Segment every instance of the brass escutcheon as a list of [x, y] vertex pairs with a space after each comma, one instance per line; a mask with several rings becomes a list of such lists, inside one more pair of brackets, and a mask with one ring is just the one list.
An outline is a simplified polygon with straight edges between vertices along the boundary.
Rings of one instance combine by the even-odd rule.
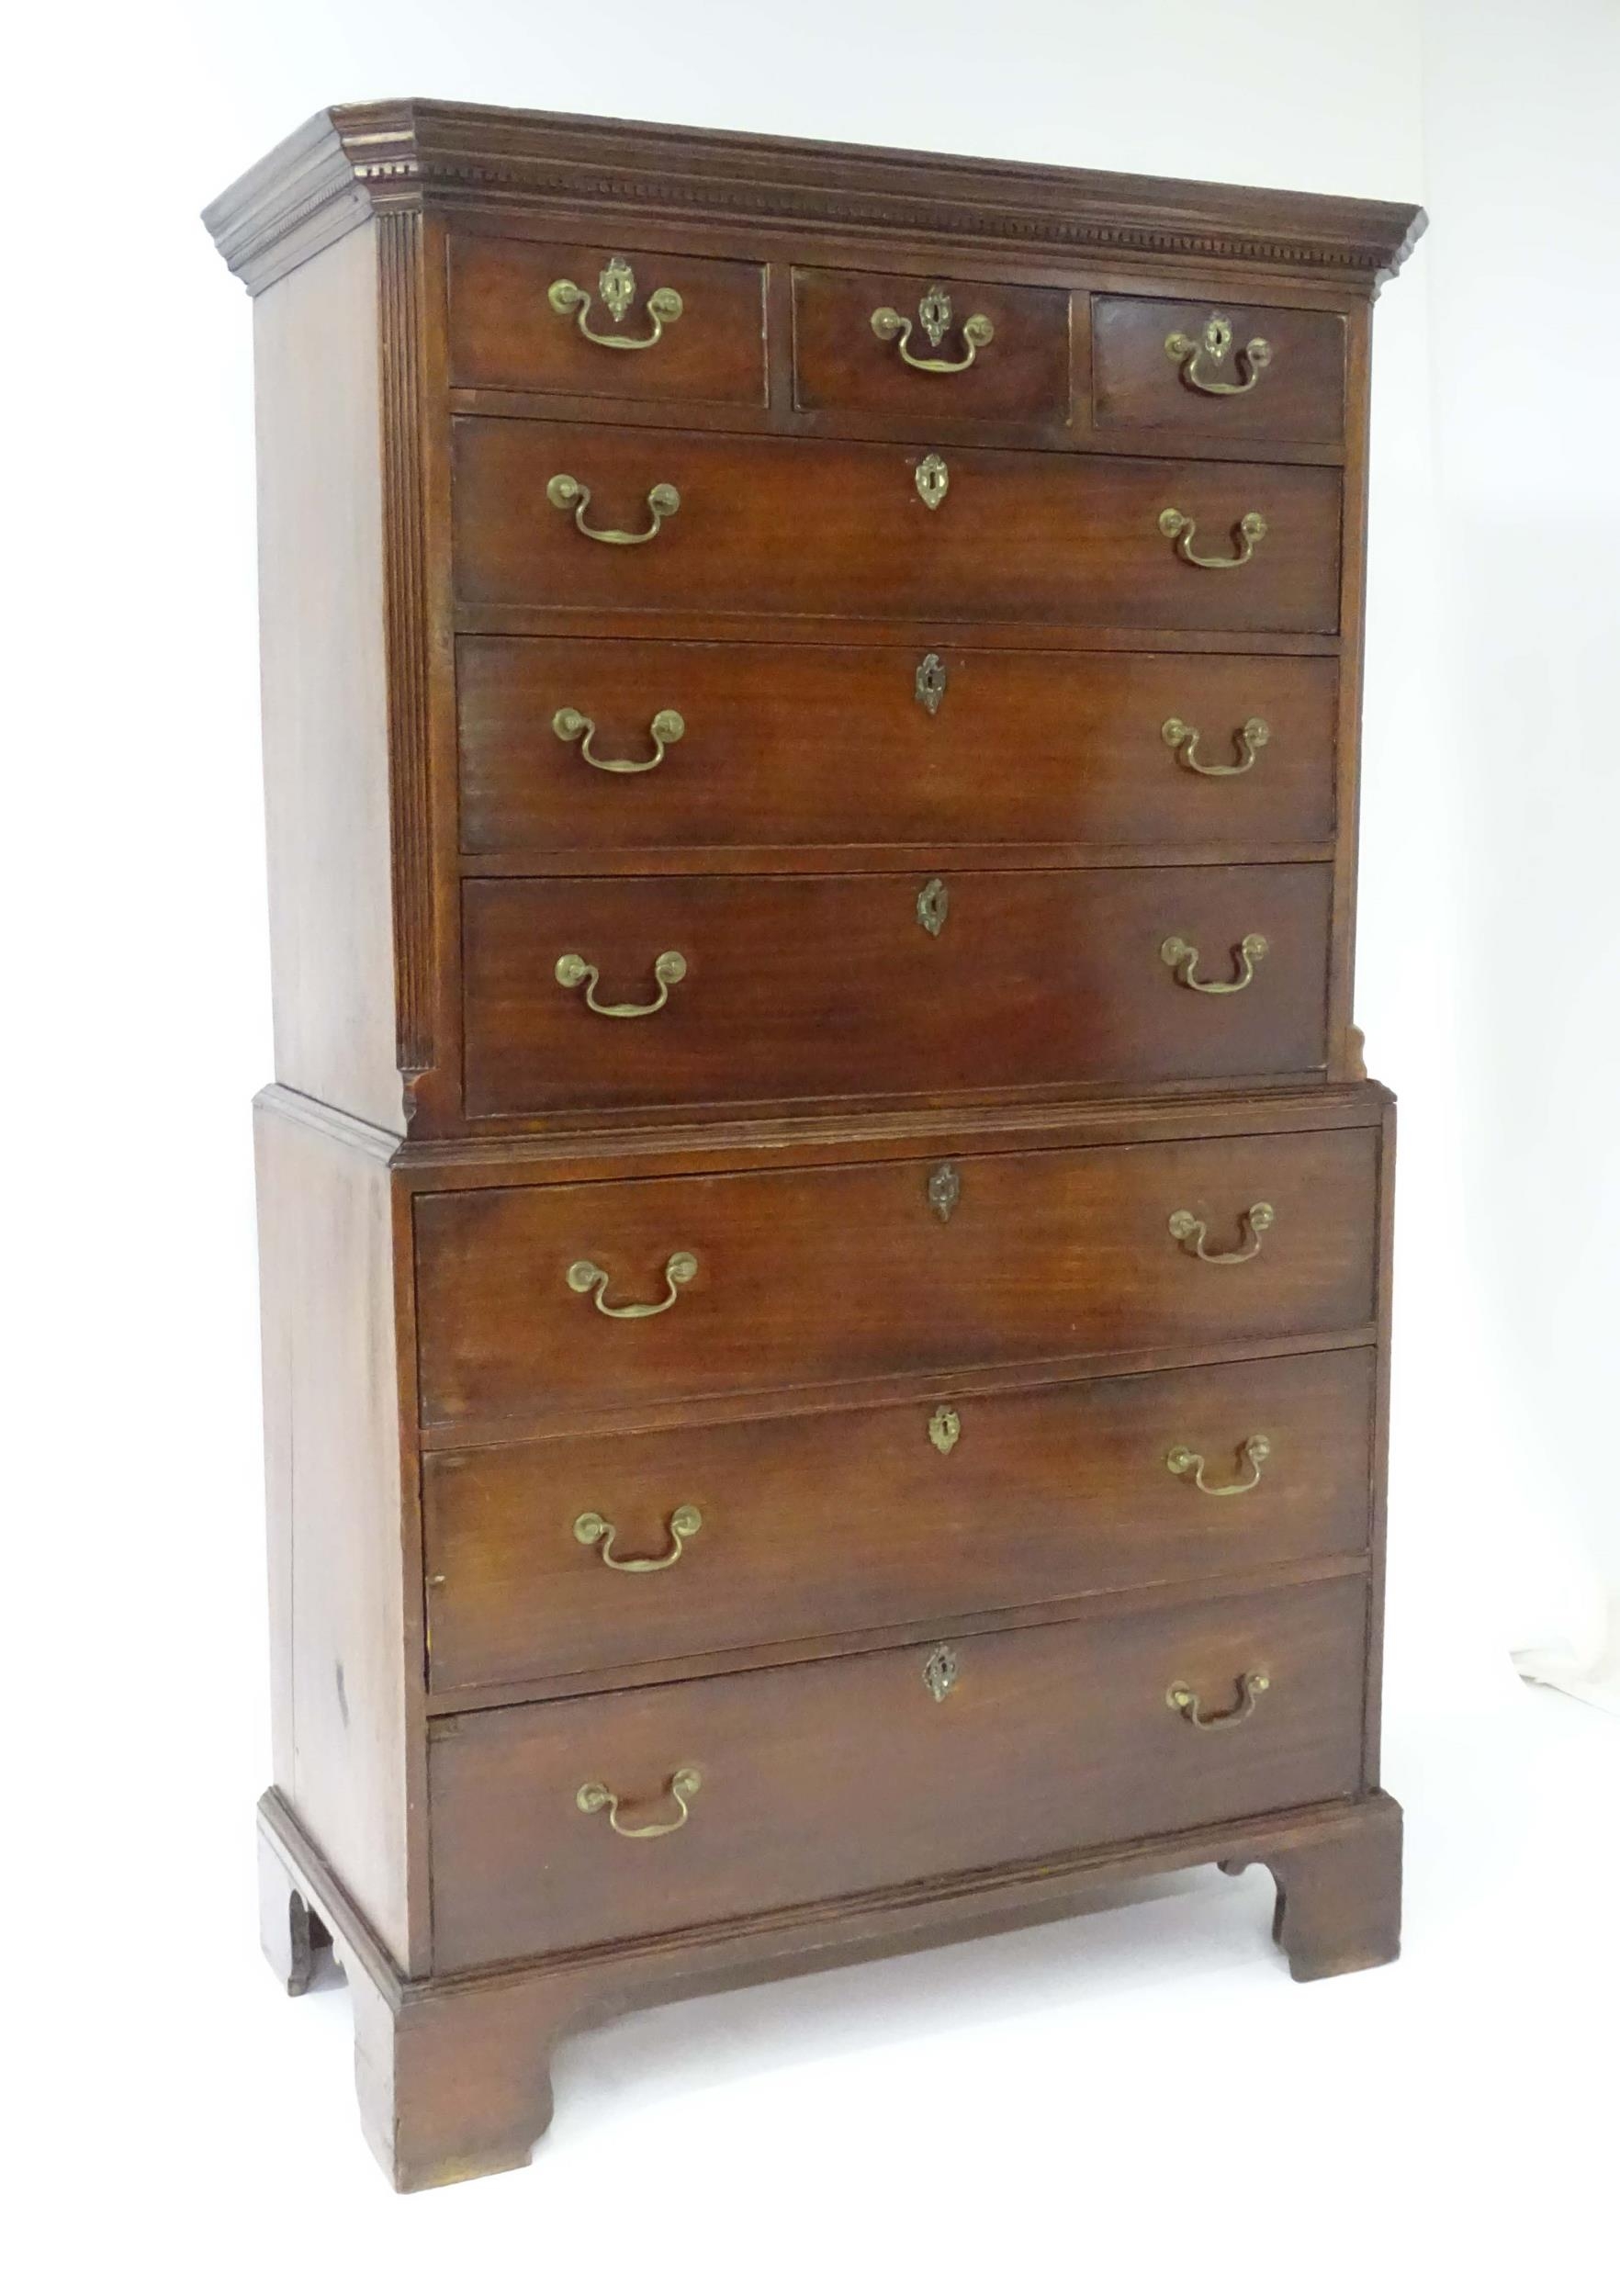
[[959, 1666], [956, 1653], [949, 1645], [941, 1643], [929, 1653], [923, 1667], [923, 1679], [930, 1695], [936, 1703], [942, 1702], [958, 1680]]
[[943, 457], [937, 453], [930, 453], [917, 465], [915, 474], [915, 482], [917, 493], [926, 506], [932, 511], [938, 509], [948, 492], [950, 482], [948, 467]]
[[920, 890], [917, 896], [916, 912], [918, 923], [933, 937], [938, 938], [948, 917], [950, 906], [950, 893], [943, 881], [934, 876]]
[[937, 653], [930, 651], [925, 655], [917, 665], [915, 685], [916, 698], [931, 716], [937, 714], [947, 689], [948, 676], [946, 666]]
[[950, 1404], [940, 1404], [932, 1413], [928, 1425], [928, 1440], [941, 1456], [948, 1456], [961, 1437], [962, 1424], [959, 1412]]
[[960, 1172], [953, 1163], [947, 1161], [937, 1166], [930, 1175], [928, 1185], [928, 1200], [942, 1222], [949, 1221], [961, 1199], [962, 1184]]

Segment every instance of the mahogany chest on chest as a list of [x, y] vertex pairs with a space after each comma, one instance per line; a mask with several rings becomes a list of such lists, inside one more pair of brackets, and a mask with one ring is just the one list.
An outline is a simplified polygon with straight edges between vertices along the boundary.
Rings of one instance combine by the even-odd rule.
[[1377, 1779], [1393, 1116], [1350, 1019], [1370, 303], [1423, 220], [1406, 207], [405, 102], [324, 113], [222, 197], [207, 220], [255, 298], [264, 710], [277, 1075], [259, 1102], [275, 1692], [275, 1783], [260, 1808], [266, 1950], [295, 1993], [329, 1939], [349, 1975], [366, 2132], [401, 2188], [517, 2165], [546, 2123], [555, 2036], [636, 2001], [1082, 1907], [1101, 1886], [1179, 1865], [1267, 1863], [1295, 1975], [1365, 1967], [1398, 1949], [1400, 1813]]

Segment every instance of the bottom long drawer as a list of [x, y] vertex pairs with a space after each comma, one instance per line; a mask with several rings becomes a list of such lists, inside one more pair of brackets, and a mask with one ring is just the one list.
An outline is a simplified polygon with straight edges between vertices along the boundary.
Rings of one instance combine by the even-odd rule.
[[1360, 1577], [1081, 1622], [977, 1634], [857, 1656], [464, 1716], [433, 1727], [430, 1761], [435, 1967], [456, 1969], [692, 1925], [1354, 1794], [1361, 1772], [1366, 1584]]

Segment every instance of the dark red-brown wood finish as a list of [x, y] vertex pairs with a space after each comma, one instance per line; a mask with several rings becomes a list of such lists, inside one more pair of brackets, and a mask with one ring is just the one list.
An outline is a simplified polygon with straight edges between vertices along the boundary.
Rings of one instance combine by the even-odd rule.
[[1370, 302], [1423, 220], [1384, 205], [411, 101], [322, 113], [208, 210], [209, 229], [255, 298], [276, 1080], [259, 1102], [275, 1669], [275, 1784], [260, 1809], [264, 1949], [294, 1993], [330, 1943], [350, 1976], [366, 2131], [402, 2189], [519, 2164], [545, 2124], [557, 2035], [638, 2001], [1082, 1908], [1099, 1890], [1176, 1865], [1268, 1863], [1292, 1972], [1311, 1978], [1389, 1959], [1399, 1941], [1400, 1814], [1377, 1774], [1394, 1118], [1350, 1021]]

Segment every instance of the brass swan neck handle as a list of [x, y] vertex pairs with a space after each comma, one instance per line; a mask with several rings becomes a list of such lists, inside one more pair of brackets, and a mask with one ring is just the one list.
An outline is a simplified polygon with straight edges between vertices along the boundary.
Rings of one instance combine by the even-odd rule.
[[1209, 1225], [1187, 1210], [1178, 1210], [1169, 1217], [1168, 1227], [1171, 1236], [1191, 1255], [1209, 1265], [1230, 1265], [1249, 1261], [1260, 1252], [1264, 1236], [1275, 1225], [1277, 1214], [1271, 1203], [1258, 1202], [1248, 1208], [1240, 1217], [1240, 1228], [1246, 1233], [1247, 1241], [1232, 1252], [1208, 1252], [1205, 1247]]
[[682, 715], [673, 709], [659, 710], [649, 722], [648, 732], [656, 752], [649, 760], [603, 760], [592, 754], [591, 745], [596, 730], [594, 720], [568, 705], [555, 712], [551, 726], [557, 738], [565, 743], [580, 742], [580, 753], [586, 762], [600, 771], [617, 774], [636, 774], [650, 771], [663, 761], [668, 749], [683, 738], [686, 728]]
[[681, 505], [678, 489], [663, 481], [654, 485], [645, 497], [652, 523], [641, 533], [593, 527], [586, 523], [584, 515], [592, 497], [590, 488], [568, 474], [557, 473], [547, 481], [546, 497], [555, 508], [572, 512], [577, 530], [589, 540], [610, 545], [634, 546], [651, 541], [660, 533], [664, 521], [674, 516]]
[[1272, 1676], [1264, 1667], [1244, 1672], [1238, 1680], [1238, 1704], [1221, 1713], [1206, 1713], [1198, 1694], [1184, 1683], [1176, 1682], [1167, 1687], [1165, 1704], [1198, 1729], [1209, 1731], [1234, 1728], [1248, 1720], [1254, 1712], [1257, 1699], [1272, 1686]]
[[[661, 339], [665, 327], [681, 320], [684, 307], [681, 294], [669, 287], [656, 287], [647, 298], [647, 313], [652, 323], [650, 333], [638, 336], [598, 332], [588, 323], [592, 301], [591, 294], [569, 279], [560, 278], [551, 284], [546, 296], [552, 309], [561, 316], [575, 315], [579, 334], [597, 346], [623, 352], [637, 352], [653, 348]], [[634, 270], [623, 256], [612, 257], [599, 276], [598, 293], [615, 324], [623, 321], [637, 293]]]
[[1251, 1469], [1246, 1479], [1222, 1484], [1205, 1482], [1205, 1457], [1178, 1443], [1166, 1455], [1164, 1463], [1169, 1472], [1179, 1480], [1190, 1479], [1200, 1492], [1207, 1496], [1221, 1498], [1244, 1494], [1257, 1488], [1265, 1463], [1271, 1456], [1272, 1445], [1263, 1433], [1248, 1436], [1237, 1448], [1237, 1458]]
[[1249, 564], [1256, 545], [1264, 539], [1268, 530], [1266, 519], [1258, 512], [1248, 511], [1231, 528], [1237, 553], [1228, 557], [1207, 557], [1195, 552], [1192, 544], [1198, 527], [1195, 519], [1169, 506], [1159, 514], [1158, 531], [1175, 543], [1177, 555], [1188, 565], [1209, 570], [1226, 570]]
[[[973, 366], [978, 351], [994, 341], [994, 324], [982, 313], [974, 313], [962, 323], [962, 339], [966, 347], [965, 355], [958, 359], [915, 355], [909, 345], [915, 324], [891, 307], [881, 307], [871, 313], [870, 326], [880, 342], [896, 342], [902, 361], [915, 371], [935, 374], [956, 374]], [[918, 304], [918, 321], [936, 353], [953, 320], [950, 295], [936, 283], [928, 288]]]
[[600, 1781], [581, 1784], [575, 1795], [576, 1806], [582, 1814], [592, 1815], [606, 1811], [613, 1832], [629, 1840], [650, 1840], [666, 1836], [681, 1829], [688, 1821], [691, 1803], [702, 1786], [702, 1773], [692, 1766], [682, 1766], [673, 1773], [665, 1790], [677, 1806], [680, 1814], [671, 1820], [634, 1826], [621, 1822], [622, 1799]]
[[607, 1303], [605, 1294], [612, 1278], [609, 1273], [591, 1261], [582, 1260], [572, 1263], [566, 1273], [568, 1289], [580, 1295], [593, 1295], [593, 1303], [599, 1312], [613, 1320], [645, 1320], [663, 1313], [677, 1303], [681, 1288], [693, 1278], [699, 1266], [696, 1255], [689, 1251], [677, 1251], [669, 1255], [663, 1269], [668, 1291], [663, 1300], [613, 1306]]
[[[1226, 380], [1223, 366], [1233, 341], [1233, 329], [1222, 314], [1212, 313], [1197, 339], [1176, 331], [1164, 339], [1165, 355], [1178, 365], [1182, 382], [1193, 389], [1209, 396], [1242, 395], [1254, 388], [1274, 355], [1266, 339], [1256, 336], [1235, 354], [1232, 363], [1237, 380]], [[1209, 361], [1208, 371], [1200, 371], [1203, 361]]]

